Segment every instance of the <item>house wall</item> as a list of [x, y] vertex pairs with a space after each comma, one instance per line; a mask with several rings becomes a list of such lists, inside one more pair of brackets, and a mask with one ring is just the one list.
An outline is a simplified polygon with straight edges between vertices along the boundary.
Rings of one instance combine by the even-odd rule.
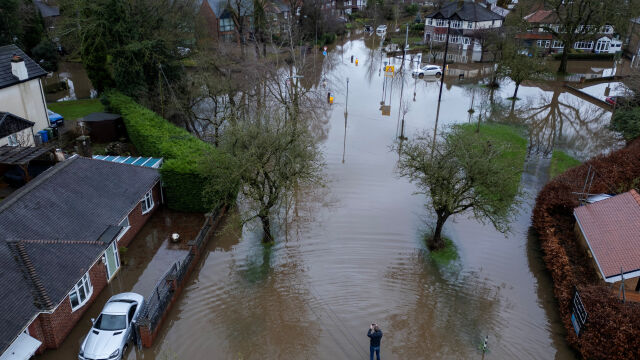
[[[15, 134], [21, 146], [30, 146], [34, 145], [32, 130], [31, 128], [27, 128]], [[8, 136], [6, 137], [0, 138], [0, 146], [3, 146], [8, 144]]]
[[44, 95], [39, 78], [21, 83], [1, 89], [0, 90], [0, 110], [14, 114], [30, 121], [35, 122], [33, 129], [35, 133], [49, 126], [48, 117], [46, 111], [46, 104], [44, 99]]
[[142, 204], [140, 201], [133, 210], [128, 215], [130, 225], [130, 229], [118, 240], [118, 246], [128, 246], [133, 239], [156, 210], [161, 205], [160, 183], [158, 182], [153, 188], [152, 194], [154, 205], [152, 210], [142, 215]]
[[95, 300], [107, 284], [107, 275], [106, 266], [99, 258], [89, 270], [89, 274], [93, 290], [91, 297], [83, 306], [72, 312], [69, 297], [68, 295], [51, 314], [41, 313], [29, 327], [29, 331], [32, 337], [36, 338], [42, 342], [39, 352], [42, 352], [46, 348], [58, 348], [85, 312]]
[[218, 40], [220, 38], [219, 27], [219, 21], [215, 13], [209, 5], [208, 1], [203, 1], [199, 11], [200, 16], [202, 16], [206, 23], [206, 28], [208, 33], [214, 40]]

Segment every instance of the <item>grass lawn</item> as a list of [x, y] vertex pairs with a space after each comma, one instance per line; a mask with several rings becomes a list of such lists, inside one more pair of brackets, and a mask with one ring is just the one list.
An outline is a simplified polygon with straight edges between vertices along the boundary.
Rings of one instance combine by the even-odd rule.
[[47, 105], [49, 109], [63, 116], [66, 121], [74, 120], [87, 115], [91, 113], [104, 111], [104, 106], [100, 103], [99, 99], [88, 99], [84, 100], [78, 100], [50, 103]]
[[[509, 163], [514, 168], [524, 170], [524, 163], [526, 158], [527, 148], [527, 141], [516, 127], [507, 125], [491, 123], [481, 123], [479, 134], [482, 139], [488, 141], [497, 146], [507, 148], [500, 157], [505, 163]], [[467, 124], [459, 125], [468, 136], [477, 136], [476, 132], [477, 128], [477, 123], [475, 124]], [[500, 191], [510, 191], [515, 195], [520, 184], [520, 176], [513, 177], [513, 182], [508, 189], [503, 189]]]
[[447, 238], [444, 238], [445, 246], [443, 249], [436, 251], [431, 251], [428, 255], [437, 265], [442, 266], [447, 265], [454, 261], [458, 259], [459, 255], [458, 254], [457, 248], [453, 242], [453, 241]]
[[551, 179], [571, 168], [577, 166], [581, 164], [581, 162], [573, 158], [564, 152], [559, 150], [554, 150], [552, 154], [551, 164], [550, 169], [550, 177]]

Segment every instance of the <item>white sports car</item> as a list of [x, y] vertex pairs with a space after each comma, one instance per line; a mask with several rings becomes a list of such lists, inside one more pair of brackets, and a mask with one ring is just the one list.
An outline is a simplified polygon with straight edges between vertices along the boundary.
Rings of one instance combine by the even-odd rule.
[[139, 316], [144, 304], [144, 297], [136, 293], [129, 292], [116, 295], [110, 298], [103, 308], [101, 313], [97, 319], [92, 319], [93, 326], [84, 340], [81, 345], [78, 357], [79, 360], [88, 360], [101, 359], [118, 360], [122, 359], [132, 337], [134, 324]]

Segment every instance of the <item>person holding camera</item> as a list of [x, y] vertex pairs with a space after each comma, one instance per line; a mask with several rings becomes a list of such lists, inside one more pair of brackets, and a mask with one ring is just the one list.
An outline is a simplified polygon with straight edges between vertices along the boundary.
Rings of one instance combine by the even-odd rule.
[[376, 354], [377, 360], [380, 360], [380, 345], [383, 334], [378, 325], [372, 322], [368, 331], [367, 335], [370, 339], [370, 360], [374, 360], [374, 351]]

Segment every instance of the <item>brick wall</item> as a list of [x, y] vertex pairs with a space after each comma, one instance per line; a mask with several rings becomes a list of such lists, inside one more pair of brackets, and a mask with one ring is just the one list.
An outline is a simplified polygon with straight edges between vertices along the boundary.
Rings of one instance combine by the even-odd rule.
[[141, 202], [132, 210], [128, 216], [129, 220], [130, 228], [125, 234], [118, 242], [118, 246], [128, 246], [133, 239], [156, 210], [161, 204], [160, 183], [158, 183], [154, 186], [152, 194], [154, 205], [152, 210], [143, 215], [142, 212], [142, 206]]
[[72, 312], [68, 295], [55, 310], [52, 314], [40, 314], [36, 319], [29, 327], [29, 331], [32, 337], [42, 341], [43, 345], [39, 348], [39, 353], [46, 348], [58, 348], [84, 313], [95, 300], [99, 293], [103, 290], [107, 283], [106, 266], [99, 259], [89, 271], [89, 274], [93, 290], [91, 297], [83, 306]]
[[218, 19], [216, 15], [209, 5], [208, 1], [204, 0], [202, 4], [199, 13], [205, 20], [206, 24], [207, 32], [214, 40], [218, 40], [220, 36], [219, 33], [219, 26]]

